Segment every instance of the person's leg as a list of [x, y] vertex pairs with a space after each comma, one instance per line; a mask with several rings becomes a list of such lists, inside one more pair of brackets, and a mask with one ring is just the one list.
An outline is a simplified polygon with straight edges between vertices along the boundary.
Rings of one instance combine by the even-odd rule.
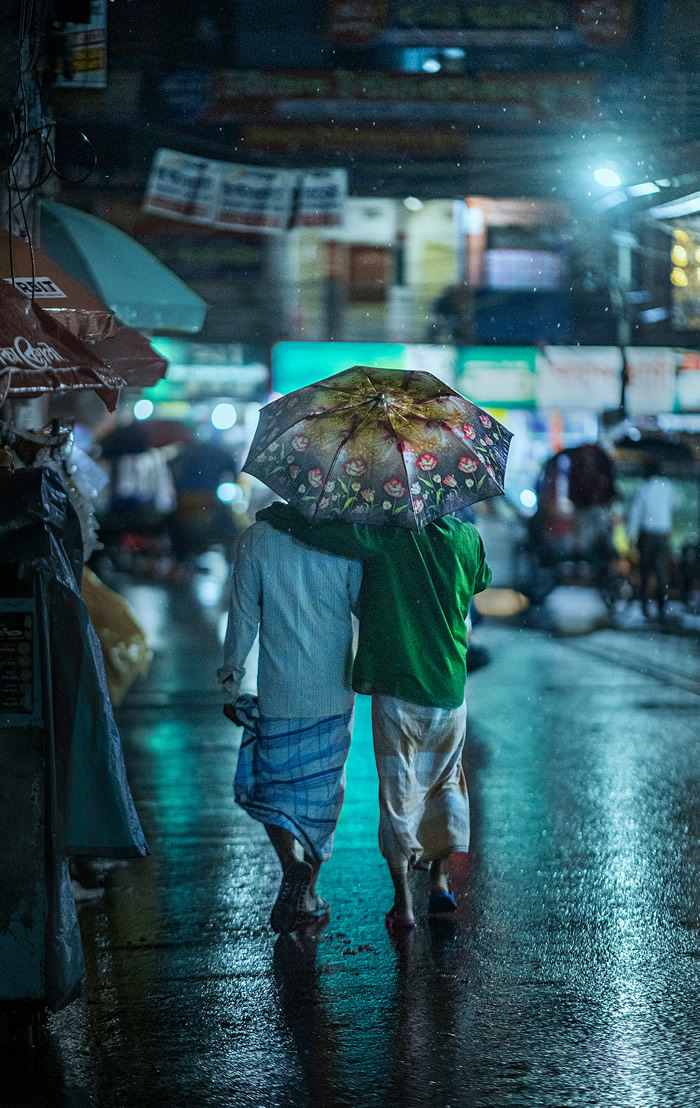
[[328, 908], [328, 902], [319, 897], [316, 891], [316, 886], [322, 863], [320, 860], [305, 852], [304, 859], [311, 867], [311, 879], [300, 910], [306, 913], [312, 913], [317, 912], [323, 908]]
[[286, 829], [276, 825], [265, 823], [264, 827], [279, 859], [283, 872], [293, 863], [298, 860], [297, 841], [293, 834]]
[[395, 857], [388, 861], [390, 873], [394, 887], [393, 921], [398, 924], [410, 924], [414, 922], [414, 912], [413, 901], [408, 879], [408, 861], [404, 858], [400, 859]]
[[665, 604], [668, 598], [670, 547], [665, 535], [659, 535], [657, 541], [655, 555], [655, 566], [657, 601], [660, 617], [663, 613]]
[[649, 584], [651, 568], [649, 562], [648, 544], [646, 535], [640, 534], [638, 542], [640, 585], [640, 597], [642, 610], [644, 615], [648, 617], [649, 611]]
[[436, 892], [449, 892], [448, 871], [448, 857], [443, 857], [432, 862], [430, 866], [430, 890]]
[[313, 875], [312, 865], [299, 859], [297, 853], [297, 840], [287, 829], [271, 824], [264, 824], [265, 828], [282, 866], [282, 876], [277, 898], [271, 912], [270, 923], [274, 931], [281, 934], [288, 934], [293, 930], [300, 912], [307, 910], [307, 891]]

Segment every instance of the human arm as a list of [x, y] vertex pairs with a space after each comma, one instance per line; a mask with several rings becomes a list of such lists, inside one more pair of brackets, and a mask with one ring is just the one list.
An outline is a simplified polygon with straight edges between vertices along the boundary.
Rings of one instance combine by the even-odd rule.
[[242, 537], [237, 547], [236, 558], [232, 575], [227, 628], [224, 643], [224, 662], [217, 672], [218, 678], [223, 687], [225, 704], [224, 713], [233, 718], [226, 708], [234, 703], [239, 694], [241, 683], [245, 673], [245, 663], [258, 631], [261, 611], [261, 581], [255, 553], [256, 533], [253, 526]]
[[376, 550], [372, 535], [367, 533], [377, 529], [359, 527], [345, 523], [327, 523], [312, 525], [298, 512], [289, 505], [280, 502], [276, 502], [256, 514], [256, 519], [268, 523], [277, 529], [290, 534], [299, 541], [320, 550], [348, 558], [366, 561]]
[[475, 594], [486, 590], [490, 585], [492, 578], [491, 570], [486, 560], [485, 550], [482, 538], [478, 534], [477, 561], [477, 568], [475, 576], [474, 591]]

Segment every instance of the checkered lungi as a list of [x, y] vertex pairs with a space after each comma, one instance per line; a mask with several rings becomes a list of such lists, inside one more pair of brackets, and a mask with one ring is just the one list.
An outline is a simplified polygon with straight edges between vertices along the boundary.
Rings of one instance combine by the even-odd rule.
[[455, 709], [442, 709], [414, 704], [392, 696], [374, 695], [372, 699], [372, 719], [374, 746], [379, 778], [379, 803], [380, 809], [379, 840], [381, 852], [391, 867], [393, 861], [424, 867], [432, 861], [456, 852], [468, 852], [470, 835], [469, 801], [462, 760], [466, 729], [466, 703]]
[[350, 746], [353, 712], [322, 718], [275, 719], [259, 715], [256, 697], [246, 696], [238, 699], [236, 705], [237, 715], [245, 723], [234, 783], [234, 798], [252, 817], [264, 823], [277, 825], [290, 831], [301, 844], [306, 854], [318, 861], [325, 862], [331, 855], [333, 837], [343, 802], [345, 786], [345, 765]]

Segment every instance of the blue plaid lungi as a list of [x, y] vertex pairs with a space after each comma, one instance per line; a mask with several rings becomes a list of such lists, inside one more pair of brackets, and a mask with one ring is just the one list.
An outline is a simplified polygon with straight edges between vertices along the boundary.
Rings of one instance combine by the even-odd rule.
[[345, 765], [350, 746], [353, 711], [324, 718], [307, 717], [287, 719], [268, 718], [260, 715], [255, 696], [242, 696], [235, 703], [236, 712], [243, 725], [243, 734], [234, 783], [235, 801], [257, 820], [285, 828], [297, 838], [306, 854], [324, 863], [331, 855], [333, 836], [342, 806], [345, 788]]

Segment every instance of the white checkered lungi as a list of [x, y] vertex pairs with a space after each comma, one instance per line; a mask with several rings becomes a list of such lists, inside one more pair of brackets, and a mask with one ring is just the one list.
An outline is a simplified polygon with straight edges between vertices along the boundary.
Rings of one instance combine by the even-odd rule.
[[392, 696], [374, 695], [372, 699], [372, 723], [375, 754], [379, 778], [379, 798], [380, 812], [379, 835], [380, 849], [390, 866], [394, 860], [423, 868], [433, 861], [456, 852], [468, 852], [470, 833], [469, 801], [462, 760], [466, 730], [466, 703], [455, 709], [444, 709], [414, 704]]

